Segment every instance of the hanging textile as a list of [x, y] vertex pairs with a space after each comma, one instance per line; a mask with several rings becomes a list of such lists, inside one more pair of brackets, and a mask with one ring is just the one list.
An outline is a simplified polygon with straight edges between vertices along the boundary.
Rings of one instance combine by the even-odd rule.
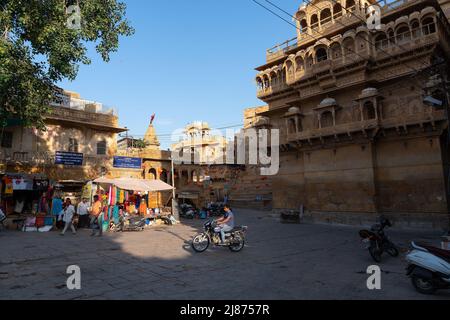
[[117, 206], [114, 206], [113, 211], [113, 215], [114, 223], [117, 224], [119, 223], [119, 206], [115, 205]]
[[123, 204], [125, 200], [125, 192], [122, 190], [120, 190], [119, 193], [119, 200], [118, 200], [120, 204]]
[[141, 203], [141, 197], [142, 196], [138, 195], [137, 194], [135, 202], [136, 208], [139, 208]]
[[112, 201], [111, 203], [112, 199], [112, 193], [113, 189], [112, 184], [109, 188], [108, 198], [108, 202], [107, 204], [108, 206], [111, 205]]
[[146, 215], [147, 213], [147, 205], [145, 201], [141, 201], [139, 208], [139, 213], [142, 215]]
[[52, 207], [51, 214], [54, 216], [58, 216], [61, 212], [63, 209], [63, 203], [62, 199], [58, 198], [54, 198], [52, 202]]

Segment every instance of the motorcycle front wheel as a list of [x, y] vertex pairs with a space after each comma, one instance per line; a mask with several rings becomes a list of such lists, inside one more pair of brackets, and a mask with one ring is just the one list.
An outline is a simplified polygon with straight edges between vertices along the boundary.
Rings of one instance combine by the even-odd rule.
[[235, 236], [231, 239], [231, 243], [229, 247], [230, 251], [238, 253], [236, 252], [238, 252], [242, 251], [245, 245], [245, 241], [243, 237], [240, 235], [233, 235]]
[[206, 251], [209, 247], [210, 243], [210, 240], [206, 233], [202, 233], [194, 237], [192, 244], [193, 249], [198, 253], [202, 253]]

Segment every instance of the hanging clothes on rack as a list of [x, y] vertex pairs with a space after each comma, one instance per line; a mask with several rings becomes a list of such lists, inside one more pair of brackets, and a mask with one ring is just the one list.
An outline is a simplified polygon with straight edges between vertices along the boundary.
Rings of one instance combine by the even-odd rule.
[[139, 208], [139, 211], [140, 215], [146, 215], [147, 213], [147, 206], [146, 201], [141, 201]]

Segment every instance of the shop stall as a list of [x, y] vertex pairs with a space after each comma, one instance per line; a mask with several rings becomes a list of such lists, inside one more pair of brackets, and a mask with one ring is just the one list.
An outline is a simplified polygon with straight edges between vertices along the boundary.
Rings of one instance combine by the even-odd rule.
[[114, 219], [116, 223], [121, 213], [125, 214], [142, 216], [154, 221], [163, 220], [172, 214], [171, 208], [163, 206], [151, 207], [148, 205], [155, 202], [150, 197], [161, 192], [173, 192], [173, 187], [159, 180], [146, 180], [127, 178], [112, 179], [102, 178], [92, 181], [103, 188], [105, 192], [97, 192], [103, 202], [104, 208], [104, 213], [102, 217], [103, 223], [103, 228], [107, 229], [110, 221]]

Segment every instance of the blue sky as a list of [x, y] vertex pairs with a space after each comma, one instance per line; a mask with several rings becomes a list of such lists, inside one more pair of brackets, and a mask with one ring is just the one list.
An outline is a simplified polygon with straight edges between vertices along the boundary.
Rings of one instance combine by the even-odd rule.
[[[66, 89], [79, 92], [83, 98], [100, 102], [117, 108], [121, 125], [130, 128], [130, 133], [138, 137], [144, 134], [152, 114], [156, 113], [155, 125], [163, 147], [167, 148], [170, 144], [169, 136], [163, 136], [193, 121], [207, 121], [214, 129], [243, 123], [243, 109], [264, 104], [256, 98], [255, 74], [254, 68], [265, 63], [265, 50], [295, 36], [297, 30], [249, 0], [182, 0], [162, 1], [126, 0], [128, 7], [127, 16], [136, 31], [134, 36], [122, 39], [119, 52], [112, 54], [110, 63], [104, 63], [95, 51], [91, 51], [92, 65], [81, 66], [76, 81], [60, 84]], [[292, 14], [302, 2], [293, 0], [273, 0], [276, 4]]]

